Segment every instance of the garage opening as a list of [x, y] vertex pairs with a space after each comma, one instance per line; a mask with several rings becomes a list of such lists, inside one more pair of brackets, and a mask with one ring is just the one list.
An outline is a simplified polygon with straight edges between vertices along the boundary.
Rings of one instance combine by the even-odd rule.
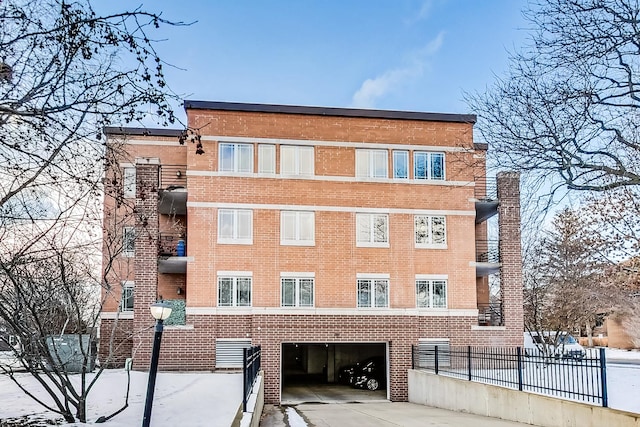
[[282, 343], [282, 390], [281, 399], [282, 403], [365, 401], [388, 399], [388, 360], [386, 343]]

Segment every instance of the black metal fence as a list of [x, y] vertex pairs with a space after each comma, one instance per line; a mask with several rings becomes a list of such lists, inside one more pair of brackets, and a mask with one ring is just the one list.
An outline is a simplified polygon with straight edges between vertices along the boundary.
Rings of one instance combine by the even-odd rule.
[[458, 378], [557, 397], [608, 406], [607, 391], [605, 349], [591, 350], [582, 358], [545, 356], [541, 355], [525, 355], [522, 348], [452, 347], [448, 346], [424, 346], [413, 346], [412, 363], [414, 369], [423, 369], [431, 371], [438, 375], [443, 375]]
[[243, 412], [246, 412], [246, 407], [248, 399], [252, 392], [256, 377], [257, 377], [260, 370], [261, 360], [261, 346], [253, 346], [248, 348], [243, 348]]

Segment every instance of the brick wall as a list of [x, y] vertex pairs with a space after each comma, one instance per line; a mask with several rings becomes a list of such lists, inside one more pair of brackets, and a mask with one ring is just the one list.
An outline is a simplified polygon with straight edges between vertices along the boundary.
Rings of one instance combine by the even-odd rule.
[[100, 325], [100, 338], [98, 350], [98, 358], [104, 367], [109, 368], [120, 368], [124, 366], [126, 359], [131, 357], [133, 345], [133, 320], [129, 319], [102, 319]]

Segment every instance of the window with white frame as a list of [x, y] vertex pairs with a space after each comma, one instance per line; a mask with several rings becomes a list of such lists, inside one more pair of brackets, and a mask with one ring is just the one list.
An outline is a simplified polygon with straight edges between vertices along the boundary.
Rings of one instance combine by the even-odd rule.
[[383, 308], [389, 306], [389, 278], [357, 278], [357, 304], [358, 308]]
[[314, 212], [295, 211], [281, 211], [281, 245], [290, 245], [311, 246], [315, 245], [315, 216]]
[[123, 237], [122, 256], [127, 257], [135, 257], [135, 227], [131, 226], [126, 226], [128, 227], [123, 227]]
[[123, 167], [123, 196], [126, 198], [134, 198], [136, 195], [136, 167]]
[[225, 307], [232, 307], [251, 306], [251, 291], [252, 279], [251, 277], [229, 276], [218, 276], [218, 306]]
[[414, 179], [419, 180], [444, 180], [445, 176], [444, 153], [428, 152], [423, 152], [417, 151], [413, 153], [414, 161]]
[[276, 156], [276, 152], [275, 145], [269, 144], [258, 144], [258, 173], [263, 174], [275, 174]]
[[296, 175], [313, 176], [315, 172], [314, 163], [314, 147], [310, 146], [298, 146], [280, 145], [280, 173], [283, 175]]
[[134, 281], [122, 281], [122, 291], [120, 303], [120, 312], [130, 312], [134, 310]]
[[314, 307], [314, 277], [308, 277], [308, 275], [297, 275], [294, 273], [289, 274], [283, 274], [281, 278], [281, 307]]
[[447, 278], [430, 278], [417, 276], [416, 281], [416, 302], [418, 308], [447, 308]]
[[227, 244], [252, 244], [252, 210], [230, 209], [218, 209], [218, 243]]
[[363, 178], [388, 178], [388, 150], [372, 149], [356, 149], [356, 177]]
[[389, 218], [387, 214], [372, 214], [358, 213], [356, 216], [356, 242], [357, 246], [368, 246], [389, 247], [389, 241], [388, 237], [389, 233], [388, 226]]
[[393, 179], [408, 179], [409, 159], [409, 155], [408, 151], [403, 151], [393, 150]]
[[446, 248], [446, 224], [444, 216], [415, 215], [414, 219], [415, 229], [415, 244], [416, 248]]
[[248, 173], [253, 173], [253, 144], [227, 143], [219, 143], [219, 165], [218, 170], [221, 172]]

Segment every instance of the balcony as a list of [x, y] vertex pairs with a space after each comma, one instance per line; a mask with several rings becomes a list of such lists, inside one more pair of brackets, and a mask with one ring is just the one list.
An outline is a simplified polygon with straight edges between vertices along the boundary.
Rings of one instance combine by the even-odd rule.
[[187, 248], [186, 236], [180, 233], [163, 232], [159, 234], [158, 245], [158, 272], [166, 274], [186, 274], [187, 262], [186, 252]]
[[502, 304], [497, 302], [490, 303], [482, 304], [480, 302], [478, 305], [478, 326], [503, 326], [503, 321]]
[[497, 192], [497, 182], [495, 177], [474, 177], [475, 187], [474, 195], [475, 199], [476, 217], [475, 223], [478, 224], [483, 222], [497, 214], [498, 203]]
[[187, 188], [186, 165], [162, 165], [160, 169], [159, 181], [159, 195], [158, 210], [160, 214], [173, 215], [186, 215]]
[[476, 277], [484, 277], [499, 272], [501, 265], [500, 263], [499, 240], [476, 240]]

